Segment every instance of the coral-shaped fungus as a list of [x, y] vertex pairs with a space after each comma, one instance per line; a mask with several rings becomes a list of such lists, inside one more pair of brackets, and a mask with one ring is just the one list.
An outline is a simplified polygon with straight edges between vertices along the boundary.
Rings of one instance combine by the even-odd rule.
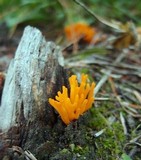
[[72, 75], [69, 79], [70, 88], [69, 92], [68, 89], [64, 86], [62, 86], [62, 94], [59, 90], [58, 93], [56, 94], [58, 94], [55, 98], [56, 100], [49, 98], [49, 102], [57, 111], [60, 114], [61, 118], [66, 125], [67, 125], [72, 121], [78, 119], [80, 115], [81, 115], [86, 111], [91, 108], [92, 104], [94, 100], [94, 93], [95, 83], [90, 84], [87, 82], [88, 76], [84, 74], [81, 75], [81, 80], [80, 84], [78, 83], [76, 75]]
[[93, 39], [95, 32], [96, 32], [94, 28], [90, 27], [88, 24], [79, 22], [71, 25], [66, 26], [64, 30], [65, 30], [65, 32], [66, 36], [69, 41], [74, 41], [78, 40], [82, 37], [83, 40], [87, 43], [91, 43]]

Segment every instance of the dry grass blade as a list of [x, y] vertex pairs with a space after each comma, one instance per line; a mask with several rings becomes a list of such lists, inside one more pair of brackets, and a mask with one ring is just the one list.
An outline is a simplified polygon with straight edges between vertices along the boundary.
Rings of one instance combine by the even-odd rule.
[[132, 92], [134, 93], [134, 94], [138, 100], [141, 105], [141, 94], [137, 91]]
[[30, 151], [29, 152], [28, 150], [24, 152], [27, 160], [37, 160]]
[[126, 136], [128, 134], [126, 125], [124, 116], [123, 115], [121, 111], [120, 113], [120, 119], [123, 127], [124, 133]]
[[85, 6], [87, 5], [85, 5], [81, 2], [78, 0], [74, 0], [74, 2], [75, 2], [82, 7], [91, 15], [99, 21], [104, 24], [107, 25], [107, 26], [117, 30], [118, 32], [123, 33], [126, 31], [124, 30], [122, 30], [117, 23], [114, 23], [110, 22], [99, 16], [93, 12], [88, 8]]
[[17, 146], [12, 146], [13, 151], [16, 152], [25, 156], [26, 160], [37, 160], [31, 152], [27, 150], [28, 151], [24, 151], [21, 147]]
[[[112, 72], [112, 70], [108, 70], [106, 74], [106, 75], [103, 76], [97, 85], [96, 84], [94, 96], [96, 96], [96, 95], [99, 91], [103, 85], [108, 79], [110, 75]], [[120, 62], [127, 56], [128, 52], [125, 50], [124, 52], [119, 55], [113, 63], [114, 64], [118, 64]]]

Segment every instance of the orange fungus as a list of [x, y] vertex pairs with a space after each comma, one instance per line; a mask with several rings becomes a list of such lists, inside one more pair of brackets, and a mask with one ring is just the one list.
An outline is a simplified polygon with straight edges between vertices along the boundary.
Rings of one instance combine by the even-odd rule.
[[94, 82], [90, 84], [90, 83], [87, 82], [88, 76], [84, 74], [81, 75], [81, 80], [80, 84], [78, 83], [76, 75], [73, 75], [69, 78], [70, 90], [64, 86], [62, 86], [62, 94], [59, 90], [55, 98], [55, 100], [50, 98], [49, 97], [49, 102], [57, 111], [60, 115], [63, 122], [67, 125], [72, 121], [78, 119], [80, 115], [81, 115], [86, 111], [91, 108], [92, 104], [94, 101], [94, 92], [95, 84]]
[[81, 38], [87, 43], [91, 43], [93, 39], [95, 33], [95, 29], [89, 26], [88, 24], [84, 23], [77, 23], [70, 25], [66, 26], [64, 30], [65, 30], [65, 34], [68, 40], [72, 42], [80, 39]]

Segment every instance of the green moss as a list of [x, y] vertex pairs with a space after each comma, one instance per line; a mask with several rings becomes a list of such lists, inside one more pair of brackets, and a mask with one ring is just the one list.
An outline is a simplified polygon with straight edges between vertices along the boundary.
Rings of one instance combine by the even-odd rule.
[[[72, 156], [70, 159], [72, 158], [81, 160], [82, 159], [87, 159], [92, 160], [99, 159], [104, 160], [102, 159], [113, 160], [120, 159], [120, 158], [123, 153], [123, 148], [126, 138], [124, 134], [122, 125], [119, 118], [119, 110], [115, 111], [116, 112], [112, 112], [110, 111], [115, 110], [115, 106], [113, 102], [103, 102], [102, 105], [98, 105], [101, 107], [94, 107], [88, 112], [81, 116], [80, 119], [68, 126], [65, 131], [64, 139], [68, 141], [65, 143], [69, 145], [65, 148], [65, 151], [69, 156], [70, 152]], [[94, 135], [100, 131], [104, 131], [101, 134], [96, 137]], [[61, 156], [64, 152], [64, 148], [62, 153], [61, 151], [60, 154]], [[109, 120], [112, 116], [113, 120]]]
[[72, 157], [72, 153], [67, 149], [65, 148], [57, 152], [52, 155], [51, 155], [49, 159], [52, 160], [64, 160], [68, 159], [69, 160], [70, 159], [71, 160], [73, 156]]
[[[95, 147], [96, 145], [95, 153], [96, 157], [100, 159], [115, 160], [120, 158], [123, 152], [123, 148], [126, 138], [124, 134], [122, 125], [119, 119], [119, 112], [117, 109], [118, 112], [116, 112], [115, 107], [114, 103], [110, 102], [104, 102], [100, 107], [96, 108], [93, 107], [91, 110], [91, 118], [89, 122], [89, 126], [94, 129], [94, 135], [100, 131], [102, 130], [101, 134], [96, 137], [95, 138]], [[112, 114], [111, 110], [115, 110]], [[111, 120], [110, 122], [110, 118], [113, 118], [112, 122]]]
[[[81, 160], [87, 159], [92, 160], [93, 160], [94, 156], [93, 154], [92, 156], [92, 152], [94, 155], [94, 148], [91, 146], [90, 148], [90, 144], [86, 144], [85, 146], [75, 145], [76, 144], [71, 144], [70, 146], [73, 157], [74, 158]], [[73, 149], [72, 151], [72, 147], [73, 145]]]
[[[90, 110], [85, 113], [77, 120], [68, 125], [61, 129], [60, 125], [58, 125], [58, 127], [53, 130], [54, 134], [52, 134], [55, 138], [55, 147], [53, 152], [48, 152], [47, 157], [48, 155], [50, 160], [59, 160], [57, 159], [66, 160], [70, 160], [74, 159], [78, 160], [82, 160], [86, 159], [91, 160], [119, 160], [124, 152], [124, 145], [126, 142], [126, 138], [124, 134], [122, 125], [120, 120], [120, 116], [119, 114], [122, 109], [123, 108], [116, 108], [115, 102], [104, 101], [101, 102], [95, 102], [96, 106], [91, 108]], [[49, 146], [52, 150], [52, 143], [47, 143], [47, 149]], [[47, 151], [46, 149], [44, 150]]]
[[113, 110], [117, 110], [118, 112], [118, 110], [115, 105], [111, 102], [106, 101], [102, 103], [102, 104], [98, 102], [98, 104], [95, 104], [99, 107], [92, 107], [90, 111], [91, 113], [91, 117], [89, 121], [89, 123], [90, 127], [95, 128], [93, 129], [99, 130], [104, 128], [111, 125], [110, 124], [110, 123], [108, 119], [113, 116], [114, 117], [115, 117], [116, 112], [115, 114], [114, 112], [112, 116], [112, 109]]
[[105, 159], [111, 160], [109, 159], [114, 160], [117, 158], [122, 154], [123, 150], [123, 146], [125, 139], [124, 134], [123, 136], [122, 128], [120, 124], [114, 124], [113, 126], [109, 128], [110, 127], [106, 128], [106, 129], [104, 133], [95, 139], [96, 147], [97, 147], [96, 151], [97, 157], [108, 157], [106, 158]]

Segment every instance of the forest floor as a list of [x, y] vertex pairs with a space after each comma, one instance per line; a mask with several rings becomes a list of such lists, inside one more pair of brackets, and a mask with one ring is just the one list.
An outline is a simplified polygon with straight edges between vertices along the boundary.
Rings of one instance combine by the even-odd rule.
[[[109, 43], [108, 38], [117, 35], [113, 32], [98, 30], [96, 31], [95, 42], [90, 44], [86, 43], [80, 37], [76, 42], [71, 44], [67, 43], [61, 44], [54, 37], [57, 35], [47, 35], [45, 29], [41, 28], [41, 30], [46, 38], [55, 42], [61, 45], [65, 61], [65, 67], [68, 71], [70, 75], [75, 74], [79, 76], [82, 72], [88, 74], [90, 81], [94, 81], [97, 85], [95, 98], [95, 102], [90, 110], [80, 117], [80, 119], [64, 128], [64, 132], [54, 136], [59, 136], [60, 142], [62, 141], [62, 145], [60, 145], [60, 149], [56, 149], [56, 152], [50, 151], [50, 155], [49, 159], [54, 160], [70, 159], [109, 160], [137, 160], [141, 159], [141, 82], [141, 51], [139, 38], [133, 45], [128, 40], [124, 41], [124, 36], [111, 45]], [[7, 69], [11, 60], [14, 56], [16, 50], [23, 32], [23, 27], [19, 26], [11, 38], [9, 37], [7, 29], [5, 25], [0, 25], [0, 72], [6, 76]], [[3, 83], [0, 87], [2, 93]], [[133, 40], [134, 36], [129, 37]]]

